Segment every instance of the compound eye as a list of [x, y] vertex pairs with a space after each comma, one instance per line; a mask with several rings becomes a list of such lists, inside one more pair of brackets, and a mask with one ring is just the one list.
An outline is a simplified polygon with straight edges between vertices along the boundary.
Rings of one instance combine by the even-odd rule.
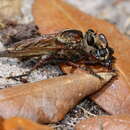
[[89, 28], [87, 32], [89, 33], [91, 33], [89, 32], [94, 33], [94, 30], [90, 29]]
[[88, 45], [93, 46], [94, 44], [94, 39], [92, 35], [87, 35], [86, 39], [87, 37], [87, 41]]
[[95, 45], [96, 33], [95, 34], [94, 30], [90, 29], [89, 28], [85, 35], [85, 39], [86, 39], [88, 45], [94, 47]]
[[108, 42], [104, 34], [99, 34], [98, 38], [99, 36], [99, 38], [107, 48], [108, 45]]

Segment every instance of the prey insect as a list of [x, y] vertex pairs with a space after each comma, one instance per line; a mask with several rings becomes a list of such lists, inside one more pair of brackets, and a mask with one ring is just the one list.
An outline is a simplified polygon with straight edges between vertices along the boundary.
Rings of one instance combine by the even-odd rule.
[[[85, 33], [83, 33], [79, 30], [71, 29], [66, 29], [68, 30], [64, 30], [57, 33], [51, 34], [41, 35], [34, 38], [30, 38], [16, 43], [11, 47], [4, 51], [0, 52], [0, 57], [24, 58], [31, 57], [41, 57], [39, 61], [30, 71], [25, 74], [21, 75], [21, 76], [25, 76], [30, 74], [31, 72], [42, 64], [53, 62], [57, 63], [57, 64], [61, 63], [65, 63], [71, 65], [75, 67], [79, 67], [81, 69], [76, 63], [78, 61], [84, 60], [86, 64], [99, 65], [107, 67], [110, 70], [112, 70], [112, 66], [115, 58], [113, 56], [114, 51], [110, 46], [109, 48], [108, 42], [104, 34], [97, 34], [94, 30], [90, 29]], [[96, 74], [91, 70], [87, 68], [86, 67], [87, 71], [88, 71], [98, 77], [98, 75]], [[41, 59], [44, 54], [47, 58]], [[18, 76], [14, 77], [16, 78], [20, 76]]]

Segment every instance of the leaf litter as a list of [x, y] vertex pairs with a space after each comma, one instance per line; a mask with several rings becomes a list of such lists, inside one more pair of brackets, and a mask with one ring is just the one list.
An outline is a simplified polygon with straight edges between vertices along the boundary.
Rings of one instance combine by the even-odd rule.
[[[57, 125], [57, 129], [63, 129], [72, 130], [76, 123], [77, 122], [82, 119], [92, 117], [90, 116], [99, 115], [105, 115], [109, 114], [107, 113], [103, 110], [96, 104], [88, 98], [84, 100], [83, 101], [83, 102], [77, 106], [72, 111], [67, 114], [64, 120], [59, 122]], [[5, 77], [8, 75], [18, 75], [27, 71], [28, 69], [29, 71], [30, 66], [29, 66], [25, 68], [21, 67], [28, 63], [24, 62], [20, 62], [18, 59], [6, 58], [0, 58], [0, 77]], [[62, 73], [59, 68], [58, 66], [54, 66], [48, 65], [35, 71], [30, 75], [29, 80], [31, 82], [37, 81], [43, 79], [45, 79], [61, 75]], [[8, 87], [6, 86], [11, 86], [15, 84], [20, 84], [20, 82], [18, 81], [11, 80], [7, 80], [3, 78], [1, 78], [0, 85], [1, 83], [0, 87], [3, 88]], [[5, 48], [1, 45], [3, 44], [1, 42], [0, 45], [1, 50]], [[29, 22], [27, 20], [25, 17], [25, 23]], [[30, 17], [30, 15], [26, 17]], [[31, 0], [29, 1], [33, 2]], [[24, 10], [24, 8], [22, 8], [23, 10]], [[32, 62], [34, 61], [29, 61]], [[25, 11], [26, 9], [25, 7]]]

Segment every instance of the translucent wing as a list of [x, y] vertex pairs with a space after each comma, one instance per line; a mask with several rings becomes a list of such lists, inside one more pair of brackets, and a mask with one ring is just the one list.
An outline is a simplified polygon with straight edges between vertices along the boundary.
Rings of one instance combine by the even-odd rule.
[[0, 53], [0, 57], [28, 57], [32, 56], [47, 55], [55, 52], [58, 48], [55, 42], [55, 40], [54, 36], [50, 35], [52, 36], [46, 36], [45, 35], [35, 38], [33, 38], [25, 40], [18, 42], [15, 44], [10, 48], [8, 48], [8, 50], [1, 52]]

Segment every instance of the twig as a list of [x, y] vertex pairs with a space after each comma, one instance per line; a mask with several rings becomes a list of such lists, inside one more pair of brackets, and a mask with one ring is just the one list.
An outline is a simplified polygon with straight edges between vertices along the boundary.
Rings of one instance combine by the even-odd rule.
[[85, 115], [86, 118], [86, 115], [91, 115], [89, 116], [95, 117], [96, 115], [88, 111], [82, 107], [78, 105], [77, 107], [83, 110], [83, 111]]

